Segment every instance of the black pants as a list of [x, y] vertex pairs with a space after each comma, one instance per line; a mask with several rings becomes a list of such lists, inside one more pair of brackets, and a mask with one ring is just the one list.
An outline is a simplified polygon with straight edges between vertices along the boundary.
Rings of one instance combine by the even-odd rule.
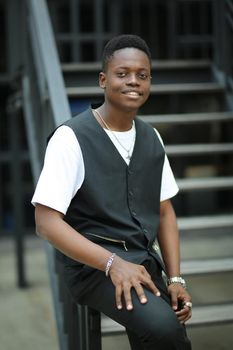
[[121, 311], [116, 308], [115, 295], [115, 289], [110, 278], [106, 278], [104, 273], [87, 267], [76, 279], [75, 267], [69, 268], [67, 270], [68, 283], [73, 296], [78, 303], [87, 305], [105, 314], [109, 317], [125, 327], [126, 329], [132, 350], [190, 350], [191, 346], [190, 342], [186, 335], [185, 327], [181, 325], [170, 305], [170, 299], [167, 293], [167, 289], [162, 277], [160, 267], [153, 257], [149, 257], [143, 264], [151, 275], [152, 279], [161, 292], [161, 296], [157, 297], [148, 290], [144, 288], [148, 301], [146, 304], [141, 304], [134, 290], [132, 288], [133, 311], [127, 311], [124, 307]]

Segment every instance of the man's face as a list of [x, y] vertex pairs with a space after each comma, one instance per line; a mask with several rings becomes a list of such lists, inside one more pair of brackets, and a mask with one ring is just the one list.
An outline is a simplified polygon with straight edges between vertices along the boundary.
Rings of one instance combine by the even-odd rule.
[[143, 51], [133, 48], [125, 48], [120, 50], [115, 51], [113, 58], [107, 63], [106, 71], [100, 73], [99, 79], [100, 87], [105, 88], [105, 101], [112, 105], [114, 107], [126, 111], [136, 111], [148, 99], [150, 91], [151, 69], [149, 58], [147, 56]]

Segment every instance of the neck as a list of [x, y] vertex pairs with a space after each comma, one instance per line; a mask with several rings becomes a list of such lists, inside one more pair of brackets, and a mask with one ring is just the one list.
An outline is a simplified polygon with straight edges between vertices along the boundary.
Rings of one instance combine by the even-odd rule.
[[[133, 121], [136, 115], [136, 113], [131, 113], [133, 112], [127, 113], [122, 113], [122, 111], [111, 109], [113, 108], [109, 109], [104, 103], [103, 105], [98, 108], [97, 107], [97, 111], [101, 116], [101, 117], [107, 124], [109, 128], [113, 131], [127, 131], [131, 129], [132, 127]], [[101, 125], [105, 127], [107, 126], [103, 125]]]

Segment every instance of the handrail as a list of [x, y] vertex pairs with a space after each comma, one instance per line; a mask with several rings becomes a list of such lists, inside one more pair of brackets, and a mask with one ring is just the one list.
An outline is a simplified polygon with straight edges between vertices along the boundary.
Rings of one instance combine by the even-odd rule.
[[[26, 132], [29, 145], [29, 154], [33, 177], [34, 184], [36, 184], [41, 170], [46, 142], [49, 133], [65, 121], [71, 118], [71, 114], [66, 93], [54, 37], [46, 3], [45, 0], [25, 0], [21, 2], [22, 6], [22, 13], [26, 14], [27, 21], [22, 26], [22, 44], [24, 56], [22, 66], [21, 92], [23, 112], [25, 120]], [[64, 256], [54, 249], [49, 243], [45, 242], [45, 246], [48, 264], [50, 282], [52, 293], [59, 345], [60, 350], [76, 349], [81, 350], [101, 350], [100, 313], [93, 310], [85, 306], [77, 305], [70, 296], [63, 279], [63, 264], [59, 263]], [[20, 238], [22, 243], [22, 235]]]
[[[30, 144], [30, 159], [32, 168], [34, 185], [37, 181], [40, 173], [42, 161], [43, 150], [45, 145], [45, 141], [48, 134], [52, 129], [58, 126], [63, 122], [71, 118], [71, 114], [68, 101], [65, 90], [65, 86], [61, 71], [60, 64], [57, 51], [53, 32], [45, 0], [26, 0], [25, 4], [28, 17], [27, 28], [29, 43], [26, 43], [26, 65], [22, 82], [24, 114], [26, 119], [27, 136]], [[35, 83], [34, 78], [38, 83], [36, 94], [34, 91], [36, 89], [33, 86]], [[40, 114], [35, 109], [35, 104], [40, 108]], [[35, 115], [37, 115], [37, 124], [36, 126]], [[28, 46], [31, 46], [31, 53]], [[42, 141], [40, 136], [42, 131]]]
[[[30, 13], [29, 21], [31, 30], [31, 43], [34, 44], [34, 48], [33, 52], [36, 53], [40, 52], [42, 62], [41, 71], [38, 66], [38, 73], [44, 73], [44, 78], [45, 78], [48, 91], [48, 97], [51, 102], [55, 126], [59, 125], [63, 122], [71, 117], [68, 101], [65, 91], [65, 86], [61, 71], [59, 60], [52, 28], [45, 0], [28, 0], [29, 13]], [[38, 45], [38, 48], [35, 46]]]
[[[44, 155], [44, 151], [47, 137], [50, 132], [66, 120], [71, 118], [71, 114], [65, 90], [65, 86], [61, 71], [60, 65], [53, 32], [45, 0], [23, 0], [23, 10], [27, 17], [27, 21], [24, 25], [22, 36], [24, 47], [24, 58], [21, 84], [23, 113], [25, 120], [26, 132], [29, 145], [29, 153], [34, 185], [37, 181], [41, 170]], [[47, 242], [45, 243], [49, 270], [50, 282], [52, 291], [55, 315], [58, 333], [59, 346], [61, 350], [68, 350], [70, 341], [64, 326], [63, 307], [59, 299], [59, 275], [57, 275], [55, 269], [56, 265], [55, 250]], [[77, 316], [77, 307], [70, 297], [69, 304], [75, 311], [71, 316], [73, 321]], [[68, 299], [66, 290], [64, 298]]]

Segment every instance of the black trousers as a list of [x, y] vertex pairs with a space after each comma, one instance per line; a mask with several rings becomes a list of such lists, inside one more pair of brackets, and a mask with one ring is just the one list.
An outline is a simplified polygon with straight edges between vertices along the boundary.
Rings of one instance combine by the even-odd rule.
[[153, 257], [149, 257], [143, 263], [161, 293], [160, 297], [156, 296], [148, 290], [144, 288], [148, 301], [146, 304], [141, 304], [134, 290], [132, 288], [133, 311], [127, 311], [124, 307], [121, 311], [116, 308], [115, 297], [115, 289], [110, 278], [106, 278], [104, 273], [87, 267], [82, 271], [77, 274], [74, 266], [66, 269], [66, 278], [72, 295], [79, 304], [87, 305], [105, 314], [126, 328], [127, 333], [132, 350], [191, 350], [191, 344], [186, 334], [185, 326], [181, 325], [170, 305], [170, 299], [162, 276], [160, 267]]

